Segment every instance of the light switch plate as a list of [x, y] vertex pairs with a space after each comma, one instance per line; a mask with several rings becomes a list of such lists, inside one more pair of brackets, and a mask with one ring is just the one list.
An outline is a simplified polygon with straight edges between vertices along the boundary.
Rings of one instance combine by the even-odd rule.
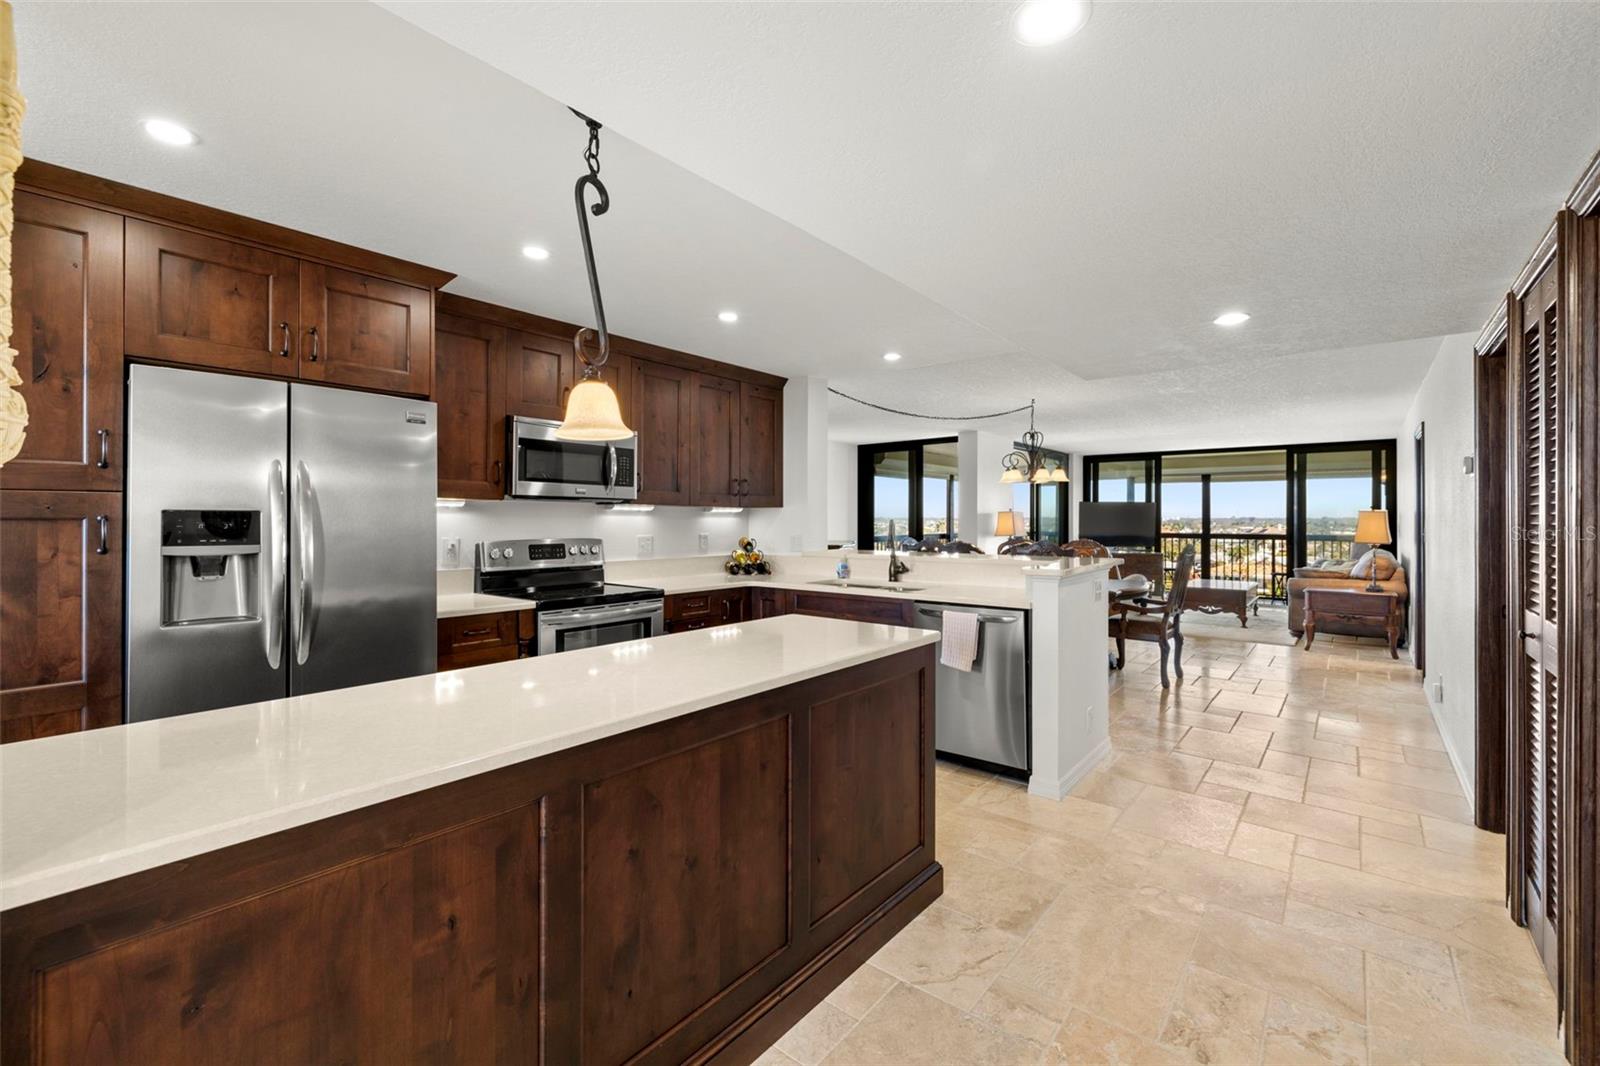
[[705, 532], [698, 533], [698, 550], [702, 553], [708, 553], [710, 549], [710, 538], [709, 534]]
[[801, 535], [795, 534], [790, 537], [790, 551], [797, 553], [802, 551], [803, 540]]
[[638, 557], [643, 558], [649, 558], [654, 556], [654, 540], [653, 535], [638, 535], [636, 539]]
[[461, 537], [447, 537], [441, 539], [440, 548], [440, 567], [446, 569], [455, 569], [461, 567]]

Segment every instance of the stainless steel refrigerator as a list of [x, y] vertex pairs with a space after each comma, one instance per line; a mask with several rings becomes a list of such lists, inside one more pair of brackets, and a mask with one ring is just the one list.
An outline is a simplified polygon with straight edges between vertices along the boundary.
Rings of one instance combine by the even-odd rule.
[[436, 669], [436, 584], [434, 558], [437, 425], [433, 402], [211, 373], [136, 365], [128, 372], [126, 526], [127, 531], [126, 718], [138, 721], [427, 673]]

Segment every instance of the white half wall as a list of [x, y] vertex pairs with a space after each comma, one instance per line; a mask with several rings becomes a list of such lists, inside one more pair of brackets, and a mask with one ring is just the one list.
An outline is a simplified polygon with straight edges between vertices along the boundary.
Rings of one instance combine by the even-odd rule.
[[1416, 504], [1415, 433], [1419, 424], [1425, 427], [1425, 505], [1426, 551], [1424, 562], [1426, 671], [1423, 688], [1466, 797], [1472, 801], [1475, 767], [1476, 703], [1475, 678], [1476, 630], [1476, 480], [1463, 471], [1463, 458], [1475, 456], [1473, 334], [1446, 336], [1409, 409], [1397, 438], [1397, 548], [1410, 578], [1411, 644], [1416, 645]]
[[830, 442], [828, 446], [827, 483], [827, 540], [838, 543], [853, 542], [857, 539], [857, 490], [859, 445], [852, 443]]
[[824, 549], [829, 535], [829, 512], [823, 501], [828, 500], [830, 452], [827, 437], [827, 383], [823, 378], [790, 378], [784, 389], [784, 438], [784, 507], [757, 509], [749, 512], [750, 533], [764, 551], [787, 553]]

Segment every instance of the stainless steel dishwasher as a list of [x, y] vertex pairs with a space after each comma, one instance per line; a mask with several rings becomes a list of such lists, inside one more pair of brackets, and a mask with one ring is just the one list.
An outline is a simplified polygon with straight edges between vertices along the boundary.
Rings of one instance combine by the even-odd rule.
[[939, 664], [935, 684], [936, 719], [935, 750], [997, 769], [1024, 774], [1031, 772], [1030, 719], [1029, 619], [1027, 610], [993, 608], [918, 601], [914, 625], [943, 632], [945, 611], [970, 612], [979, 617], [978, 651], [970, 672]]

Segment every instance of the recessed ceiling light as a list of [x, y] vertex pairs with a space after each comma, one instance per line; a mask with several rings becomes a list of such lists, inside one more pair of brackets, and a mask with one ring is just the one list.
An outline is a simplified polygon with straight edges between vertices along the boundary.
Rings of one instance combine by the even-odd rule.
[[197, 139], [194, 133], [185, 127], [172, 121], [158, 118], [152, 118], [144, 121], [143, 128], [148, 135], [161, 143], [173, 146], [192, 146]]
[[1013, 33], [1018, 41], [1029, 46], [1048, 46], [1065, 40], [1080, 31], [1088, 20], [1091, 6], [1089, 0], [1028, 0], [1018, 7], [1013, 17]]
[[1213, 320], [1215, 325], [1227, 327], [1236, 326], [1249, 320], [1251, 316], [1243, 311], [1231, 311], [1221, 314]]
[[730, 310], [725, 310], [718, 313], [718, 317], [719, 321], [730, 324], [739, 321], [739, 316], [737, 312]]
[[892, 351], [884, 353], [882, 359], [887, 362], [897, 362], [902, 358], [900, 353]]
[[527, 258], [534, 261], [546, 261], [550, 256], [550, 252], [545, 248], [541, 246], [529, 244], [523, 246], [521, 250], [523, 255]]

